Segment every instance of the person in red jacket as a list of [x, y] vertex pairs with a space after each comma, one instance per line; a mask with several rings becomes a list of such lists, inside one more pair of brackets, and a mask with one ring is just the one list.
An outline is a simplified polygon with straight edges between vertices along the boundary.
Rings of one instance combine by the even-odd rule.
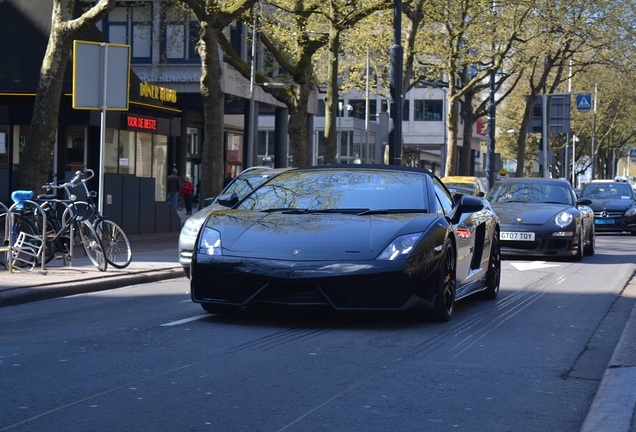
[[182, 185], [180, 194], [183, 199], [186, 211], [186, 215], [192, 215], [192, 202], [194, 190], [194, 187], [188, 176], [186, 176]]

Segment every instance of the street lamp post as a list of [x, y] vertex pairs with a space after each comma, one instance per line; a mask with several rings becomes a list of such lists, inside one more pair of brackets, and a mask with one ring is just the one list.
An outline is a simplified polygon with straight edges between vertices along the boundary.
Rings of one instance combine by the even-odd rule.
[[254, 137], [257, 126], [258, 116], [255, 112], [255, 94], [254, 90], [255, 84], [256, 58], [256, 45], [257, 33], [256, 29], [257, 23], [257, 17], [255, 13], [254, 15], [252, 31], [251, 61], [250, 80], [250, 87], [249, 91], [250, 95], [249, 110], [247, 145], [245, 168], [253, 167]]
[[402, 165], [402, 130], [403, 68], [403, 49], [401, 45], [401, 28], [402, 0], [394, 0], [394, 25], [393, 44], [391, 49], [390, 72], [390, 94], [391, 98], [390, 113], [392, 124], [389, 136], [389, 164], [394, 165]]

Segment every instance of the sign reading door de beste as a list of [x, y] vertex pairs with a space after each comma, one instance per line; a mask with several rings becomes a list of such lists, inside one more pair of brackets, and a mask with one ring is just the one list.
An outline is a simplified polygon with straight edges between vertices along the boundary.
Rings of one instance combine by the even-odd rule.
[[75, 40], [73, 47], [73, 93], [72, 100], [74, 109], [101, 110], [128, 110], [130, 71], [130, 46], [126, 45]]

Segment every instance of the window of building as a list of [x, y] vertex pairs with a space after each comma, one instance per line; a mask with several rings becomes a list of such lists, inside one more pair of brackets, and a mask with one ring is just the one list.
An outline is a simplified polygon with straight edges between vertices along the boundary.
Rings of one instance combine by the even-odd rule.
[[[234, 50], [238, 55], [242, 57], [242, 43], [243, 43], [242, 39], [243, 31], [244, 27], [239, 20], [230, 26], [230, 43]], [[252, 32], [250, 36], [254, 36]], [[250, 45], [251, 47], [251, 40]]]
[[[349, 100], [349, 104], [353, 106], [353, 110], [350, 115], [355, 118], [365, 120], [366, 99], [353, 99]], [[369, 117], [370, 121], [376, 121], [377, 117], [377, 100], [373, 99], [369, 99]]]
[[168, 168], [167, 163], [168, 141], [168, 137], [164, 135], [153, 135], [153, 158], [152, 175], [155, 179], [155, 201], [163, 201], [167, 199], [167, 178]]
[[124, 130], [120, 130], [118, 133], [118, 160], [119, 174], [135, 174], [136, 159], [135, 144], [135, 132]]
[[134, 5], [117, 6], [110, 12], [105, 20], [105, 33], [111, 43], [117, 43], [126, 44], [131, 46], [131, 62], [147, 62], [151, 61], [152, 55], [152, 4], [140, 4], [136, 2]]
[[152, 177], [152, 134], [137, 132], [136, 135], [136, 175], [139, 177]]
[[66, 147], [66, 171], [74, 172], [85, 168], [87, 164], [87, 148], [86, 144], [87, 140], [87, 131], [85, 127], [71, 126], [67, 128]]
[[169, 62], [199, 61], [196, 52], [196, 44], [198, 40], [198, 34], [199, 26], [197, 21], [188, 13], [179, 9], [169, 9], [165, 16], [165, 22], [162, 29], [161, 48], [162, 56]]
[[200, 140], [201, 132], [199, 128], [193, 128], [189, 127], [187, 130], [188, 150], [190, 156], [200, 156], [201, 152], [200, 146], [201, 146]]
[[5, 125], [0, 125], [0, 168], [8, 168], [9, 162], [9, 127]]
[[104, 151], [104, 172], [107, 173], [117, 174], [118, 170], [118, 150], [117, 129], [108, 128], [105, 130]]
[[434, 99], [430, 100], [414, 100], [415, 115], [414, 120], [417, 121], [442, 121], [443, 117], [443, 100], [439, 99]]

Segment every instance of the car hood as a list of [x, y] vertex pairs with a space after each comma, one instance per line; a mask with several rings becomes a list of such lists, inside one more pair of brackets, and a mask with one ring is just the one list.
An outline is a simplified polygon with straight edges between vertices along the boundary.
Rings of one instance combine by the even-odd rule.
[[537, 203], [500, 203], [491, 205], [499, 218], [501, 224], [521, 224], [542, 225], [553, 219], [560, 211], [571, 208], [569, 205], [559, 204]]
[[589, 207], [596, 211], [609, 210], [619, 210], [623, 211], [627, 210], [630, 206], [634, 205], [634, 202], [630, 200], [618, 199], [593, 199]]
[[264, 257], [283, 260], [364, 260], [375, 259], [396, 236], [410, 233], [427, 231], [434, 222], [439, 219], [439, 215], [427, 214], [374, 215], [360, 216], [341, 214], [296, 214], [232, 211], [211, 215], [206, 224], [221, 233], [223, 254], [227, 256], [254, 257]]

